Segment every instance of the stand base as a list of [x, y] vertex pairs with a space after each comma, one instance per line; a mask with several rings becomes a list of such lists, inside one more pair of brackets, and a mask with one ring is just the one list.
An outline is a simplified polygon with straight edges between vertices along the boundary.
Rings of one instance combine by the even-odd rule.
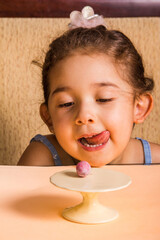
[[99, 203], [97, 197], [97, 193], [81, 193], [83, 197], [83, 201], [79, 205], [69, 208], [65, 209], [62, 214], [64, 218], [70, 221], [77, 222], [77, 223], [92, 224], [105, 223], [114, 220], [119, 216], [118, 212], [114, 209], [106, 207]]

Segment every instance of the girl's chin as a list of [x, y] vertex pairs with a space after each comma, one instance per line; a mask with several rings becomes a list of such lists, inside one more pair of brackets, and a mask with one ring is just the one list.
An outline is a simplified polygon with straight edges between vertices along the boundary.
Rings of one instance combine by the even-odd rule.
[[107, 164], [99, 165], [95, 164], [97, 165], [91, 165], [91, 167], [98, 168], [99, 168], [103, 167]]
[[106, 163], [90, 163], [91, 167], [103, 167], [108, 164]]
[[79, 161], [87, 161], [90, 165], [92, 167], [103, 167], [111, 162], [108, 161], [106, 162], [107, 161], [101, 162], [103, 161], [93, 160], [84, 159]]

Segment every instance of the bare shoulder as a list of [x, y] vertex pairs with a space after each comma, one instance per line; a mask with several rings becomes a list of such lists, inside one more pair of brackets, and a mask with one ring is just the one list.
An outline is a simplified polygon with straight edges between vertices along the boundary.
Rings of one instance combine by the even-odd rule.
[[[144, 164], [144, 151], [143, 146], [141, 141], [137, 139], [130, 139], [129, 143], [125, 151], [125, 153], [123, 157], [123, 164]], [[152, 161], [153, 165], [155, 163], [160, 163], [160, 146], [159, 144], [155, 144], [150, 142], [151, 151]], [[135, 150], [136, 148], [136, 152]]]
[[33, 166], [53, 166], [54, 164], [53, 159], [51, 153], [47, 147], [46, 147], [43, 143], [39, 142], [34, 141], [36, 142], [31, 142], [26, 149], [22, 155], [18, 163], [18, 165]]
[[150, 143], [151, 149], [152, 159], [152, 163], [160, 163], [160, 145], [158, 144]]

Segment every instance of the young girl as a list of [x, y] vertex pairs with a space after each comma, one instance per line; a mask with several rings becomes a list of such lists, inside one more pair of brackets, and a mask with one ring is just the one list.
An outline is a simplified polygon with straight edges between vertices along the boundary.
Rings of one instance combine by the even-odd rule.
[[144, 76], [144, 70], [141, 57], [140, 56], [131, 42], [123, 33], [113, 30], [107, 30], [102, 21], [102, 17], [94, 14], [89, 7], [86, 12], [82, 9], [82, 13], [74, 11], [71, 15], [71, 29], [51, 43], [43, 65], [42, 76], [42, 81], [44, 93], [44, 102], [40, 107], [40, 115], [52, 134], [47, 136], [37, 135], [33, 138], [25, 151], [19, 161], [18, 165], [73, 165], [82, 160], [89, 162], [91, 166], [99, 167], [108, 164], [147, 164], [160, 162], [160, 145], [154, 144], [141, 139], [132, 139], [131, 134], [135, 124], [142, 123], [152, 110], [153, 104], [153, 99], [151, 93], [154, 85], [153, 80]]

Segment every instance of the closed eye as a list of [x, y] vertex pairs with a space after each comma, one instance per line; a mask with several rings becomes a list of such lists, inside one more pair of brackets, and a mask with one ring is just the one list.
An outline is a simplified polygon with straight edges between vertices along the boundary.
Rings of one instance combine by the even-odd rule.
[[113, 98], [110, 98], [106, 99], [98, 99], [95, 101], [103, 103], [108, 102], [114, 101], [113, 100]]
[[66, 102], [68, 103], [59, 104], [58, 107], [61, 108], [66, 108], [71, 106], [74, 105], [74, 102]]

